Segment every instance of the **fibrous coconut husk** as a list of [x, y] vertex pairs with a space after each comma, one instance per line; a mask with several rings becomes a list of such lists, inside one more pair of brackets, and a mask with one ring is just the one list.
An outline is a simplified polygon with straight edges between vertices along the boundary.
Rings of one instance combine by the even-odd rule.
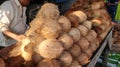
[[0, 67], [5, 67], [5, 63], [4, 60], [3, 61], [0, 57]]

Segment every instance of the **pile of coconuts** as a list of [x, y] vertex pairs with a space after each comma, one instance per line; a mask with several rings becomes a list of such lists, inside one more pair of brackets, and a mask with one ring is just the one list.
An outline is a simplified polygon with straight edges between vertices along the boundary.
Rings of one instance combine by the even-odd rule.
[[[26, 34], [26, 39], [23, 39], [22, 44], [20, 43], [18, 43], [24, 46], [21, 46], [21, 54], [24, 59], [25, 59], [25, 63], [24, 61], [25, 67], [33, 67], [31, 66], [38, 67], [81, 67], [86, 64], [90, 62], [91, 59], [90, 59], [93, 54], [97, 49], [100, 45], [101, 42], [104, 38], [109, 30], [111, 26], [110, 21], [112, 21], [108, 19], [109, 17], [106, 13], [104, 9], [105, 8], [97, 8], [100, 6], [97, 4], [98, 6], [93, 8], [92, 6], [93, 11], [90, 12], [93, 13], [94, 17], [92, 15], [92, 19], [88, 20], [90, 16], [88, 18], [87, 12], [86, 12], [82, 10], [78, 9], [75, 11], [67, 11], [69, 12], [65, 15], [60, 15], [60, 13], [57, 5], [50, 3], [45, 3], [38, 12], [34, 20], [32, 20], [30, 24], [30, 28], [26, 31], [25, 36]], [[95, 13], [94, 12], [95, 9], [100, 9], [104, 11], [100, 11], [104, 13], [105, 13], [108, 18], [103, 20], [103, 18], [106, 18], [101, 13], [100, 17]], [[94, 3], [90, 5], [97, 5]], [[74, 9], [74, 7], [71, 8]], [[100, 29], [100, 33], [99, 31]], [[106, 21], [108, 22], [105, 22]]]

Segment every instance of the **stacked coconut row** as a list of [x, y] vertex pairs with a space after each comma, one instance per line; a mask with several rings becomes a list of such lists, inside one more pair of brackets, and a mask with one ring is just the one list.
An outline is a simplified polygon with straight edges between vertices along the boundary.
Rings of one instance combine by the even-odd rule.
[[[105, 10], [102, 8], [92, 9], [92, 13], [91, 17], [86, 15], [87, 13], [80, 10], [69, 13], [65, 16], [60, 16], [59, 13], [58, 7], [55, 5], [50, 3], [46, 3], [46, 4], [42, 6], [37, 15], [35, 19], [30, 23], [30, 27], [26, 34], [27, 38], [23, 39], [22, 44], [20, 43], [17, 44], [21, 44], [20, 49], [22, 57], [25, 59], [25, 62], [22, 63], [24, 63], [26, 67], [29, 67], [33, 65], [35, 67], [80, 67], [83, 65], [87, 64], [90, 60], [91, 56], [93, 56], [93, 54], [100, 45], [100, 43], [104, 38], [106, 35], [109, 29], [110, 23], [109, 25], [110, 20], [106, 17], [103, 15], [107, 14]], [[98, 10], [97, 17], [95, 11], [93, 10]], [[102, 13], [100, 14], [99, 15], [99, 10]], [[89, 17], [93, 19], [89, 20], [88, 19], [90, 18]]]
[[[68, 14], [67, 17], [63, 16], [59, 16], [59, 12], [57, 7], [53, 4], [48, 4], [50, 3], [43, 5], [41, 9], [38, 13], [35, 19], [31, 22], [31, 26], [29, 30], [26, 33], [26, 34], [34, 45], [37, 46], [33, 48], [35, 48], [35, 51], [33, 51], [32, 58], [34, 64], [38, 65], [38, 67], [44, 67], [42, 66], [51, 67], [61, 67], [59, 66], [66, 67], [79, 67], [89, 62], [91, 57], [97, 48], [98, 48], [101, 41], [106, 35], [105, 33], [105, 36], [102, 32], [107, 29], [106, 25], [104, 30], [104, 28], [103, 24], [104, 24], [102, 20], [98, 20], [98, 18], [100, 17], [94, 17], [92, 20], [88, 21], [87, 19], [87, 15], [82, 11], [75, 11]], [[98, 38], [96, 37], [101, 36]], [[105, 21], [107, 20], [105, 19], [104, 19]], [[95, 32], [96, 30], [97, 32], [97, 33]], [[99, 31], [100, 28], [100, 33]], [[93, 15], [95, 15], [94, 13]], [[101, 23], [99, 23], [100, 21]], [[108, 21], [107, 23], [109, 23]], [[102, 31], [101, 30], [102, 28]], [[99, 34], [101, 35], [98, 35]]]

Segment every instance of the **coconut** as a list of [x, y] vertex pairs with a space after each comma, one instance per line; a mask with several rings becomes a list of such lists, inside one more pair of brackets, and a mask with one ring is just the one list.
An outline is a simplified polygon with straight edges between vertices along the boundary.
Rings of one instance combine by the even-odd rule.
[[80, 23], [81, 22], [82, 23], [83, 22], [87, 19], [87, 15], [82, 11], [74, 11], [72, 14], [76, 15], [78, 18]]
[[82, 24], [90, 30], [92, 27], [92, 22], [90, 21], [86, 21]]
[[64, 48], [64, 49], [68, 49], [72, 46], [73, 42], [73, 40], [71, 36], [69, 34], [65, 33], [60, 37], [58, 39], [62, 44]]
[[103, 23], [101, 19], [97, 18], [95, 18], [91, 21], [92, 23], [92, 25], [96, 27], [97, 26], [99, 26]]
[[5, 67], [5, 63], [0, 57], [0, 67]]
[[71, 24], [69, 20], [64, 16], [60, 16], [58, 20], [58, 21], [62, 27], [63, 31], [68, 32], [71, 28]]
[[92, 56], [92, 50], [88, 48], [83, 52], [87, 55], [88, 59], [89, 58]]
[[81, 55], [77, 57], [78, 62], [82, 65], [84, 65], [88, 63], [89, 61], [89, 59], [86, 54], [82, 53]]
[[93, 12], [93, 16], [96, 17], [100, 17], [103, 13], [102, 14], [101, 9], [94, 9]]
[[69, 30], [69, 35], [71, 35], [73, 39], [74, 42], [76, 42], [80, 39], [81, 35], [79, 30], [76, 28], [71, 28], [70, 32]]
[[71, 23], [71, 26], [74, 27], [78, 27], [79, 21], [77, 16], [72, 14], [68, 14], [70, 15], [67, 15], [67, 17]]
[[58, 19], [60, 13], [57, 5], [50, 3], [45, 3], [38, 12], [36, 16], [37, 17], [42, 17], [44, 19], [51, 19], [55, 20]]
[[73, 60], [70, 66], [71, 67], [82, 67], [77, 60]]
[[62, 67], [66, 67], [67, 65], [67, 67], [71, 65], [69, 64], [71, 64], [73, 59], [70, 53], [66, 51], [65, 51], [61, 54], [60, 58], [61, 64], [62, 62]]
[[100, 43], [101, 41], [103, 41], [98, 38], [97, 37], [94, 41], [94, 44], [95, 42], [97, 49], [99, 47]]
[[47, 39], [43, 41], [38, 45], [38, 49], [40, 54], [43, 58], [51, 59], [59, 57], [63, 50], [62, 44], [58, 41], [55, 39]]
[[69, 50], [72, 56], [75, 57], [79, 56], [81, 54], [81, 50], [79, 46], [75, 44], [69, 49]]
[[46, 38], [50, 38], [51, 39], [52, 38], [53, 39], [58, 37], [61, 32], [61, 26], [56, 22], [58, 21], [52, 20], [48, 20], [46, 23], [46, 25], [45, 23], [41, 30], [41, 34]]
[[85, 50], [89, 47], [89, 43], [87, 39], [83, 37], [81, 37], [81, 38], [78, 42], [78, 44], [83, 52]]
[[98, 2], [92, 2], [91, 7], [91, 9], [99, 9], [103, 7], [104, 7], [104, 2], [100, 1]]
[[91, 44], [90, 42], [90, 47], [89, 48], [91, 49], [92, 53], [96, 51], [97, 47], [97, 46], [93, 41]]
[[41, 61], [40, 62], [37, 67], [60, 67], [60, 63], [56, 60], [49, 60], [45, 59]]
[[86, 36], [85, 37], [88, 41], [92, 42], [97, 36], [97, 34], [94, 30], [90, 30]]
[[85, 36], [87, 34], [88, 30], [85, 26], [81, 25], [79, 25], [78, 28], [81, 33], [82, 36]]

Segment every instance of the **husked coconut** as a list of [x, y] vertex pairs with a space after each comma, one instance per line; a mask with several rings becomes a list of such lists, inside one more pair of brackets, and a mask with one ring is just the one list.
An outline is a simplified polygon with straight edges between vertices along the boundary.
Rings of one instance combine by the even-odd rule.
[[0, 57], [0, 67], [5, 67], [5, 63]]
[[70, 32], [69, 30], [69, 35], [71, 35], [73, 39], [74, 42], [76, 42], [81, 38], [81, 34], [79, 30], [76, 28], [71, 28]]
[[68, 32], [71, 28], [71, 24], [69, 20], [64, 16], [60, 16], [58, 19], [58, 24], [59, 22], [62, 27], [63, 31]]
[[90, 42], [90, 47], [89, 47], [92, 51], [92, 53], [96, 51], [97, 47], [98, 46], [94, 43], [96, 42], [92, 42], [91, 44]]
[[60, 37], [57, 39], [63, 44], [61, 45], [65, 48], [63, 49], [68, 49], [72, 46], [73, 42], [73, 39], [72, 38], [69, 34], [65, 33]]
[[56, 60], [52, 59], [54, 60], [49, 60], [45, 59], [41, 61], [40, 62], [37, 67], [60, 67], [60, 63]]
[[91, 9], [100, 9], [102, 7], [102, 3], [100, 2], [92, 2], [91, 7]]
[[51, 38], [53, 39], [58, 37], [61, 32], [61, 27], [57, 22], [56, 20], [48, 20], [46, 23], [46, 25], [45, 23], [41, 30], [41, 33], [44, 37], [50, 39], [48, 38], [52, 39]]
[[70, 66], [71, 67], [82, 67], [77, 60], [73, 60]]
[[85, 36], [87, 34], [88, 30], [84, 25], [79, 25], [78, 28], [81, 33], [82, 36]]
[[71, 26], [74, 27], [78, 27], [79, 23], [79, 20], [77, 16], [72, 14], [68, 14], [67, 17], [71, 23]]
[[91, 21], [93, 26], [99, 26], [103, 23], [101, 19], [95, 19], [97, 18], [94, 19]]
[[90, 21], [85, 21], [83, 24], [84, 26], [88, 28], [89, 31], [92, 27], [92, 22]]
[[82, 23], [83, 22], [87, 19], [87, 15], [82, 11], [74, 11], [72, 14], [76, 15], [78, 18], [80, 23], [81, 22]]
[[85, 50], [89, 47], [89, 43], [87, 39], [83, 37], [81, 37], [81, 38], [78, 42], [78, 44], [83, 52]]
[[75, 57], [79, 56], [81, 54], [81, 50], [79, 46], [75, 44], [73, 44], [73, 45], [69, 50], [72, 56]]
[[82, 53], [81, 55], [77, 57], [77, 59], [79, 63], [79, 64], [84, 65], [88, 63], [89, 61], [89, 59], [86, 54]]
[[89, 30], [88, 34], [85, 36], [86, 39], [91, 42], [97, 37], [97, 33], [93, 30]]
[[93, 12], [93, 16], [96, 17], [100, 17], [103, 13], [102, 14], [101, 9], [94, 9]]
[[87, 58], [91, 58], [92, 54], [92, 50], [88, 48], [83, 52], [89, 57]]
[[43, 41], [38, 45], [38, 48], [40, 55], [44, 58], [50, 59], [57, 58], [59, 57], [63, 50], [62, 44], [57, 40], [55, 39], [47, 39]]
[[71, 65], [69, 64], [71, 64], [73, 59], [70, 53], [66, 51], [65, 51], [61, 54], [60, 58], [61, 64], [62, 62], [62, 67], [66, 67], [67, 65], [67, 67]]
[[52, 3], [45, 3], [38, 12], [36, 16], [37, 17], [41, 17], [45, 19], [51, 19], [55, 20], [58, 19], [60, 13], [57, 5], [56, 5]]

